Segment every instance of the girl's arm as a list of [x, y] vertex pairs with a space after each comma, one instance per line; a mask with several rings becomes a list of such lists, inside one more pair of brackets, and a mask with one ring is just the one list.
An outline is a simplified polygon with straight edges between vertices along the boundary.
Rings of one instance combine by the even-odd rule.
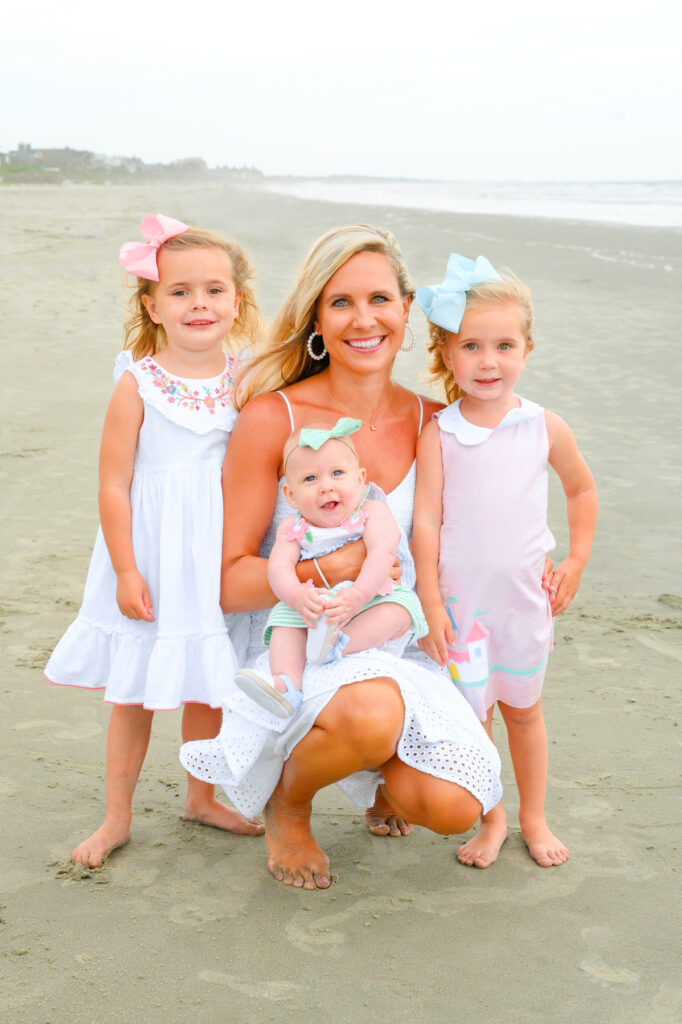
[[567, 501], [567, 512], [570, 548], [569, 555], [554, 570], [550, 578], [550, 597], [553, 615], [560, 614], [571, 602], [577, 592], [582, 574], [588, 561], [597, 521], [597, 497], [595, 484], [589, 469], [578, 448], [574, 435], [566, 423], [554, 413], [545, 412], [549, 442], [549, 463], [559, 476]]
[[315, 626], [323, 609], [323, 601], [315, 587], [300, 582], [295, 572], [300, 556], [300, 545], [295, 541], [289, 540], [285, 533], [288, 524], [293, 523], [293, 516], [282, 523], [278, 529], [276, 540], [268, 560], [267, 576], [270, 586], [279, 599], [298, 612], [309, 627]]
[[136, 447], [144, 413], [135, 378], [126, 371], [116, 385], [106, 413], [101, 440], [99, 464], [99, 504], [101, 527], [117, 579], [117, 603], [122, 614], [130, 618], [154, 621], [151, 599], [147, 584], [137, 569], [132, 542], [132, 523], [130, 495]]
[[324, 606], [327, 619], [341, 627], [360, 611], [363, 606], [375, 596], [388, 580], [395, 560], [400, 539], [400, 530], [388, 506], [383, 501], [372, 500], [365, 502], [365, 508], [368, 514], [363, 536], [367, 553], [364, 563], [353, 585], [341, 590]]
[[417, 581], [416, 587], [429, 628], [429, 634], [418, 641], [419, 647], [439, 664], [446, 665], [448, 661], [446, 641], [454, 645], [454, 635], [450, 621], [441, 599], [438, 572], [440, 537], [443, 515], [442, 499], [443, 484], [442, 458], [438, 424], [432, 421], [425, 426], [417, 444], [417, 474], [412, 537], [412, 550], [415, 562]]

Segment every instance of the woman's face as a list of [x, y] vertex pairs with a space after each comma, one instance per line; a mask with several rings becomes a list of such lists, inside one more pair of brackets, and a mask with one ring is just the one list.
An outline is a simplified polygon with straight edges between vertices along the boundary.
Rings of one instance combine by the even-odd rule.
[[315, 329], [322, 337], [332, 364], [337, 363], [361, 372], [375, 371], [391, 364], [403, 342], [410, 302], [409, 298], [401, 295], [395, 271], [386, 257], [375, 252], [361, 252], [351, 257], [328, 281], [319, 298], [316, 312]]

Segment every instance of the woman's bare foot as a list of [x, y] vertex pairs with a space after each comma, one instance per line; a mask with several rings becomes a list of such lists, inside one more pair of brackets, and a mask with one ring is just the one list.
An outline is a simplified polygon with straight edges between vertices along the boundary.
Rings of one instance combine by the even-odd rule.
[[414, 825], [406, 822], [402, 817], [398, 816], [378, 788], [377, 793], [373, 806], [365, 811], [365, 816], [369, 831], [374, 836], [382, 837], [389, 836], [394, 837], [410, 834], [414, 829]]
[[480, 869], [487, 868], [496, 860], [508, 834], [506, 811], [498, 804], [485, 817], [477, 834], [461, 846], [457, 852], [457, 859], [463, 865], [476, 867]]
[[184, 814], [185, 818], [190, 821], [195, 821], [205, 825], [242, 835], [258, 836], [264, 833], [265, 827], [261, 819], [257, 817], [247, 817], [213, 797], [202, 800], [192, 800], [188, 797], [185, 803]]
[[266, 844], [268, 853], [268, 868], [275, 879], [285, 885], [308, 890], [329, 888], [331, 882], [328, 859], [315, 840], [310, 829], [310, 806], [303, 811], [287, 806], [278, 795], [276, 790], [264, 811]]
[[71, 853], [71, 859], [74, 863], [93, 868], [101, 867], [104, 862], [111, 852], [127, 844], [130, 839], [130, 833], [129, 824], [123, 824], [119, 822], [109, 823], [105, 820], [102, 825], [90, 836], [76, 847]]
[[524, 821], [521, 825], [521, 832], [531, 857], [542, 867], [558, 866], [566, 862], [570, 856], [569, 850], [549, 829], [544, 819], [534, 822]]

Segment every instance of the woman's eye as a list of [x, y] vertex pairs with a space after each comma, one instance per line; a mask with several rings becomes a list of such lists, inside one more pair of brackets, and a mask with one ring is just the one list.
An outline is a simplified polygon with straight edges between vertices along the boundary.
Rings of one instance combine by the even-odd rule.
[[372, 301], [375, 303], [384, 303], [390, 301], [388, 297], [384, 295], [378, 295], [374, 296]]
[[348, 305], [348, 300], [344, 298], [339, 298], [334, 300], [332, 304], [333, 307], [341, 308]]

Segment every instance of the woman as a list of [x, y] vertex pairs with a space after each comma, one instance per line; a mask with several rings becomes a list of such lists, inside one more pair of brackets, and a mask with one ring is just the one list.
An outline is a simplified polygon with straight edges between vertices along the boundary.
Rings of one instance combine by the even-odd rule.
[[[199, 778], [220, 782], [240, 809], [249, 814], [265, 808], [268, 867], [277, 880], [306, 890], [330, 885], [329, 861], [313, 838], [309, 821], [316, 791], [336, 781], [359, 806], [372, 806], [366, 815], [375, 835], [407, 833], [407, 820], [444, 834], [465, 831], [500, 799], [499, 758], [475, 716], [440, 668], [417, 651], [401, 659], [377, 650], [351, 655], [332, 665], [309, 667], [304, 676], [304, 702], [292, 722], [275, 718], [233, 689], [225, 701], [223, 726], [218, 739], [184, 745], [181, 757], [184, 766]], [[392, 364], [404, 341], [413, 291], [394, 237], [363, 224], [328, 232], [312, 248], [294, 288], [274, 324], [268, 351], [254, 360], [244, 383], [243, 410], [233, 431], [224, 466], [225, 527], [223, 561], [223, 608], [230, 612], [252, 612], [247, 664], [266, 667], [262, 633], [268, 610], [277, 600], [267, 584], [266, 561], [279, 522], [290, 510], [282, 495], [282, 448], [292, 430], [312, 421], [332, 425], [342, 415], [362, 420], [363, 426], [353, 438], [369, 478], [383, 490], [396, 520], [409, 536], [414, 491], [416, 442], [422, 425], [438, 406], [391, 381]], [[360, 541], [318, 560], [330, 585], [357, 576], [364, 552]], [[403, 583], [414, 585], [414, 568], [405, 541], [399, 550]], [[314, 564], [299, 563], [299, 576], [322, 586]]]

